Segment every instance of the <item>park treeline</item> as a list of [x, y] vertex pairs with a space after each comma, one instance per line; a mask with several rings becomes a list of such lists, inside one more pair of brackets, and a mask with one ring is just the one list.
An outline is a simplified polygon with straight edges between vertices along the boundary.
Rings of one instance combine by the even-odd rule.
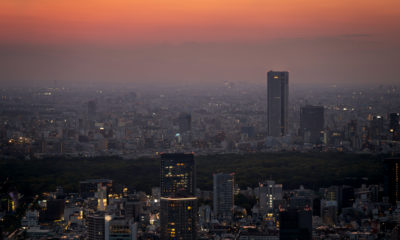
[[[308, 188], [316, 189], [337, 184], [345, 184], [357, 187], [362, 183], [383, 183], [383, 159], [389, 156], [382, 155], [339, 153], [286, 153], [223, 154], [202, 156], [195, 156], [196, 162], [197, 186], [204, 190], [212, 190], [212, 174], [218, 172], [235, 173], [235, 182], [242, 188], [257, 186], [260, 181], [271, 179], [283, 184], [284, 189], [293, 189], [303, 185]], [[79, 192], [79, 181], [94, 178], [105, 178], [112, 179], [118, 185], [126, 186], [130, 189], [145, 191], [149, 193], [154, 186], [159, 186], [160, 158], [147, 158], [125, 159], [118, 157], [100, 157], [84, 158], [53, 157], [49, 158], [24, 160], [20, 159], [0, 159], [0, 181], [7, 177], [14, 183], [20, 193], [30, 195], [48, 191], [55, 191], [57, 185], [63, 186], [66, 192]]]

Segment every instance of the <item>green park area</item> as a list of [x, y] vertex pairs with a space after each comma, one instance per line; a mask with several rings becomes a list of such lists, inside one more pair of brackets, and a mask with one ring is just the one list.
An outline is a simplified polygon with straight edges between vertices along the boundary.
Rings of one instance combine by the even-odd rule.
[[[380, 155], [337, 153], [257, 153], [255, 154], [228, 154], [201, 156], [195, 156], [196, 162], [197, 186], [204, 190], [212, 190], [212, 174], [219, 172], [235, 173], [235, 181], [241, 188], [254, 187], [262, 180], [273, 179], [278, 183], [282, 183], [285, 189], [298, 188], [300, 184], [308, 188], [316, 189], [336, 184], [345, 184], [357, 186], [362, 183], [383, 183], [383, 160], [386, 156]], [[159, 186], [159, 174], [160, 158], [152, 158], [125, 159], [118, 157], [71, 158], [63, 157], [53, 157], [51, 158], [26, 160], [10, 159], [4, 159], [0, 161], [0, 176], [9, 178], [17, 187], [18, 191], [24, 194], [35, 194], [47, 191], [55, 191], [57, 185], [63, 186], [66, 192], [79, 192], [79, 181], [94, 178], [106, 178], [114, 180], [115, 184], [126, 186], [130, 189], [150, 191], [152, 187]]]

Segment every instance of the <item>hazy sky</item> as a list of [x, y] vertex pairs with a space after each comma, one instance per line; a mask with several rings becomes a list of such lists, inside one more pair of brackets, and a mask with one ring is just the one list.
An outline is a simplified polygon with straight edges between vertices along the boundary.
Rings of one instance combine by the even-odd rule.
[[259, 83], [265, 83], [265, 72], [270, 69], [290, 71], [290, 83], [295, 84], [380, 84], [400, 82], [400, 0], [333, 0], [147, 0], [0, 0], [0, 82], [4, 84], [30, 82], [41, 83], [64, 82], [115, 83], [188, 83], [220, 83], [224, 81]]

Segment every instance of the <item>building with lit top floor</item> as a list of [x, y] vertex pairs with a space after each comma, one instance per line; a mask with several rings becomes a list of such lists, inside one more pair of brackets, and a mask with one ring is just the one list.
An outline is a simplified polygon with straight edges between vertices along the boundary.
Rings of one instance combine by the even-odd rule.
[[268, 100], [267, 105], [267, 113], [268, 135], [275, 137], [285, 136], [288, 131], [288, 89], [289, 73], [286, 71], [281, 72], [273, 71], [269, 71], [267, 74], [267, 96]]
[[175, 154], [161, 154], [160, 183], [161, 194], [160, 203], [160, 217], [161, 239], [165, 240], [170, 239], [183, 239], [185, 240], [196, 239], [197, 227], [197, 218], [198, 208], [197, 203], [198, 199], [195, 196], [196, 182], [195, 173], [195, 163], [193, 154], [173, 153]]
[[161, 188], [161, 197], [167, 197], [172, 196], [177, 194], [189, 196], [194, 196], [196, 187], [195, 182], [195, 165], [194, 158], [193, 154], [174, 153], [172, 154], [164, 153], [166, 154], [161, 154], [161, 168], [160, 172]]

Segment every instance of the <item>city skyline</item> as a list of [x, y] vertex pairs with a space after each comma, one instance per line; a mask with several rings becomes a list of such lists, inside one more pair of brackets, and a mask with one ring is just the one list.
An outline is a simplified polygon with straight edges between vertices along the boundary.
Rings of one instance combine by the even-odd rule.
[[[233, 239], [250, 239], [256, 236], [272, 240], [325, 238], [327, 232], [344, 237], [396, 237], [399, 231], [395, 224], [399, 219], [397, 203], [399, 199], [398, 168], [400, 148], [399, 135], [399, 99], [400, 89], [394, 86], [381, 86], [376, 89], [348, 88], [309, 89], [304, 91], [290, 91], [290, 105], [280, 102], [288, 96], [288, 72], [271, 72], [269, 79], [280, 83], [258, 88], [228, 82], [213, 91], [194, 89], [150, 89], [125, 89], [117, 91], [110, 89], [29, 88], [2, 90], [0, 125], [0, 191], [0, 234], [9, 238], [15, 235], [35, 239], [46, 237], [74, 239], [124, 239], [128, 240], [161, 239], [218, 239], [229, 236]], [[267, 93], [265, 88], [271, 90], [278, 101], [278, 113], [283, 109], [288, 119], [287, 134], [271, 137], [267, 132]], [[362, 225], [354, 223], [366, 220]]]
[[0, 0], [0, 239], [139, 240], [281, 240], [400, 239], [400, 2], [396, 0], [185, 0]]

